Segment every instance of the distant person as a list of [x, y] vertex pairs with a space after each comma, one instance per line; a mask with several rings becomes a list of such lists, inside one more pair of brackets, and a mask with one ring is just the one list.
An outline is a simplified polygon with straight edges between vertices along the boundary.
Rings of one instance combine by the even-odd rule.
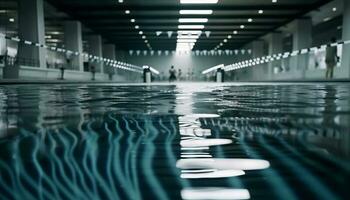
[[177, 81], [176, 80], [176, 71], [174, 67], [175, 66], [171, 66], [171, 69], [169, 71], [170, 76], [169, 77], [169, 82]]
[[92, 74], [92, 79], [90, 80], [94, 81], [95, 80], [95, 76], [96, 72], [95, 66], [91, 65], [90, 70]]
[[182, 79], [182, 70], [180, 68], [178, 71], [178, 80], [181, 81]]
[[[337, 63], [338, 58], [337, 55], [337, 46], [329, 46], [331, 47], [327, 47], [326, 52], [326, 58], [325, 60], [327, 69], [326, 70], [326, 79], [333, 79], [334, 69]], [[333, 38], [331, 39], [331, 43], [335, 43], [337, 39]]]

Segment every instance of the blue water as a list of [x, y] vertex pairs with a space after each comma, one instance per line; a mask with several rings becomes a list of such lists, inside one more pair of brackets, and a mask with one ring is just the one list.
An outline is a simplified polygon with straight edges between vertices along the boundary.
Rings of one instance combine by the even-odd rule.
[[221, 85], [209, 84], [187, 83], [174, 85], [115, 85], [111, 84], [79, 85], [24, 85], [0, 86], [0, 199], [124, 199], [281, 199], [349, 199], [350, 151], [350, 84], [225, 84]]

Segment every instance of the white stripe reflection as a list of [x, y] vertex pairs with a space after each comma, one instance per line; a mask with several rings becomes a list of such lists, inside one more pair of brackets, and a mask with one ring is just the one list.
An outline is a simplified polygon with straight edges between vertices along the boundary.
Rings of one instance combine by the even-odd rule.
[[182, 199], [187, 200], [204, 200], [202, 199], [211, 200], [233, 200], [242, 199], [240, 200], [246, 199], [250, 199], [250, 195], [248, 190], [244, 189], [240, 189], [222, 188], [213, 188], [209, 187], [209, 188], [184, 189], [181, 193]]

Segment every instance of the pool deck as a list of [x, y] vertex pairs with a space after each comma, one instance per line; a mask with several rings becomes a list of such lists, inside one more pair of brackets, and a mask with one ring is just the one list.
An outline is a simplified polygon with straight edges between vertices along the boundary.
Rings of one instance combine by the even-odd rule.
[[[2, 79], [4, 80], [0, 80], [0, 85], [6, 85], [27, 84], [118, 84], [125, 85], [123, 84], [134, 85], [146, 85], [143, 83], [119, 82], [113, 81], [83, 81], [79, 80], [75, 81], [69, 80], [20, 80]], [[249, 84], [260, 83], [264, 83], [268, 84], [273, 83], [350, 83], [350, 79], [334, 79], [330, 80], [318, 79], [314, 79], [310, 80], [295, 80], [263, 81], [242, 81], [226, 82], [223, 84], [228, 84], [232, 83], [233, 84], [238, 83], [240, 84], [245, 83]], [[167, 82], [155, 82], [151, 84], [162, 85], [169, 85], [169, 83]], [[218, 83], [212, 82], [203, 82], [199, 81], [194, 83], [204, 83], [208, 84], [209, 83], [216, 84]], [[187, 83], [191, 83], [193, 82], [174, 82], [170, 84]]]

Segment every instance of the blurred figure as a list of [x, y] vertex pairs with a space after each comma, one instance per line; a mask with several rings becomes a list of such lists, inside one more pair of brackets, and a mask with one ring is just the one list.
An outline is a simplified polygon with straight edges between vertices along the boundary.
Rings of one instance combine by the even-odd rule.
[[177, 81], [176, 80], [176, 71], [174, 67], [175, 66], [171, 66], [171, 69], [169, 71], [170, 76], [169, 77], [169, 82]]
[[182, 79], [182, 70], [180, 68], [178, 71], [178, 80], [181, 81]]
[[[325, 60], [327, 69], [326, 72], [326, 79], [332, 79], [333, 77], [334, 71], [334, 67], [336, 66], [338, 58], [337, 57], [337, 46], [330, 46], [332, 47], [327, 47], [326, 52], [326, 58]], [[331, 43], [335, 43], [337, 39], [333, 38], [331, 39]]]

